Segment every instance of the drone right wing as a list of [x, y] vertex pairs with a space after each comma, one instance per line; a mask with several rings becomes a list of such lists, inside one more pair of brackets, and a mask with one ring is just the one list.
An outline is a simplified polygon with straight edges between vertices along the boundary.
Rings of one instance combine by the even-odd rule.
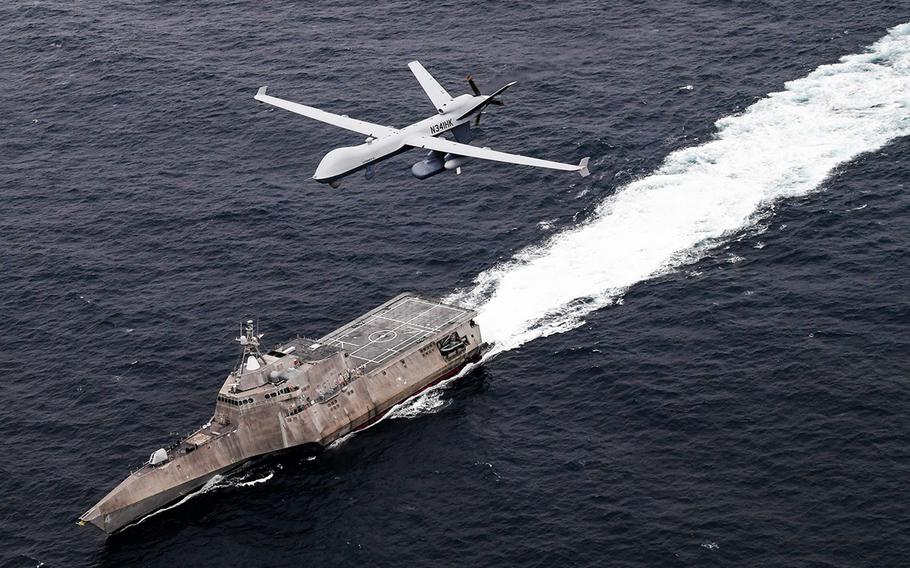
[[583, 177], [590, 175], [588, 167], [589, 157], [582, 158], [578, 165], [569, 164], [539, 159], [521, 155], [507, 153], [456, 142], [439, 137], [420, 135], [413, 135], [406, 138], [406, 144], [413, 147], [433, 150], [454, 155], [529, 166], [577, 172]]

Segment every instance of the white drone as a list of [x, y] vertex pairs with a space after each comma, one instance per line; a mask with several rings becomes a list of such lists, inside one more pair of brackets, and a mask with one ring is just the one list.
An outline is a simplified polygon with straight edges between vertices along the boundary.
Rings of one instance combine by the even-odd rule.
[[[277, 98], [266, 94], [266, 87], [261, 87], [255, 96], [257, 100], [320, 121], [367, 136], [365, 143], [356, 146], [336, 148], [325, 155], [319, 164], [313, 177], [316, 181], [338, 187], [342, 178], [360, 170], [366, 170], [366, 178], [372, 178], [374, 164], [413, 148], [420, 148], [430, 150], [426, 158], [412, 166], [412, 174], [419, 179], [425, 179], [447, 170], [454, 170], [460, 175], [463, 164], [474, 158], [567, 171], [577, 171], [583, 177], [588, 176], [588, 157], [582, 158], [578, 165], [562, 163], [491, 150], [470, 145], [472, 136], [469, 123], [473, 117], [478, 125], [481, 114], [488, 105], [503, 105], [497, 97], [515, 83], [509, 83], [490, 95], [483, 95], [469, 75], [468, 80], [474, 94], [465, 94], [452, 98], [418, 61], [412, 61], [409, 67], [437, 110], [437, 114], [401, 129], [379, 125]], [[440, 137], [450, 131], [456, 141]]]

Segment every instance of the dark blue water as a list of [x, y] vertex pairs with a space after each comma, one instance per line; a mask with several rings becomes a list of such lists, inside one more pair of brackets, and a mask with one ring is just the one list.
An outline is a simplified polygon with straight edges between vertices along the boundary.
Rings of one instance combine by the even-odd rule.
[[[883, 48], [846, 71], [811, 72], [874, 44], [910, 18], [907, 4], [875, 1], [794, 5], [774, 2], [563, 4], [410, 3], [314, 6], [239, 1], [230, 3], [21, 3], [0, 7], [0, 260], [2, 267], [0, 561], [9, 566], [340, 565], [901, 566], [910, 560], [908, 325], [910, 129], [907, 52]], [[154, 449], [205, 422], [233, 357], [237, 321], [255, 315], [272, 342], [296, 334], [321, 335], [404, 290], [463, 299], [480, 309], [482, 326], [503, 351], [480, 368], [312, 461], [293, 455], [260, 463], [187, 502], [109, 539], [74, 521]], [[467, 92], [467, 72], [488, 92], [514, 79], [506, 104], [484, 116], [481, 145], [569, 162], [592, 155], [592, 177], [496, 164], [471, 164], [464, 173], [418, 182], [406, 170], [420, 155], [410, 152], [380, 165], [373, 181], [355, 175], [336, 191], [309, 180], [322, 154], [359, 137], [254, 102], [256, 88], [268, 84], [271, 94], [383, 124], [406, 125], [434, 111], [405, 64], [418, 58], [451, 93]], [[760, 101], [792, 80], [811, 78], [767, 107]]]

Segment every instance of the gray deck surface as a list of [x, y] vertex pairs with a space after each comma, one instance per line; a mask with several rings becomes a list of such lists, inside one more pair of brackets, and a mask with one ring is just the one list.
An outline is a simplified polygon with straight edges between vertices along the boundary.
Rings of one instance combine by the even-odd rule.
[[443, 328], [456, 321], [472, 315], [470, 311], [456, 307], [444, 305], [414, 297], [405, 297], [377, 312], [358, 319], [326, 336], [321, 341], [345, 350], [352, 359], [353, 366], [364, 365], [366, 372], [427, 338], [437, 335]]

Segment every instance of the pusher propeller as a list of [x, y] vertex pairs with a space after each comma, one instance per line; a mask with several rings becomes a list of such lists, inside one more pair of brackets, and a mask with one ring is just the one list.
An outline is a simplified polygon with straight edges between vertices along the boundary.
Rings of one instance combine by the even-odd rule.
[[[475, 96], [483, 96], [483, 95], [473, 78], [472, 75], [468, 75], [466, 78]], [[504, 102], [499, 99], [491, 99], [488, 104], [498, 106], [504, 106]], [[483, 113], [479, 112], [475, 120], [475, 126], [479, 126], [481, 117]]]

